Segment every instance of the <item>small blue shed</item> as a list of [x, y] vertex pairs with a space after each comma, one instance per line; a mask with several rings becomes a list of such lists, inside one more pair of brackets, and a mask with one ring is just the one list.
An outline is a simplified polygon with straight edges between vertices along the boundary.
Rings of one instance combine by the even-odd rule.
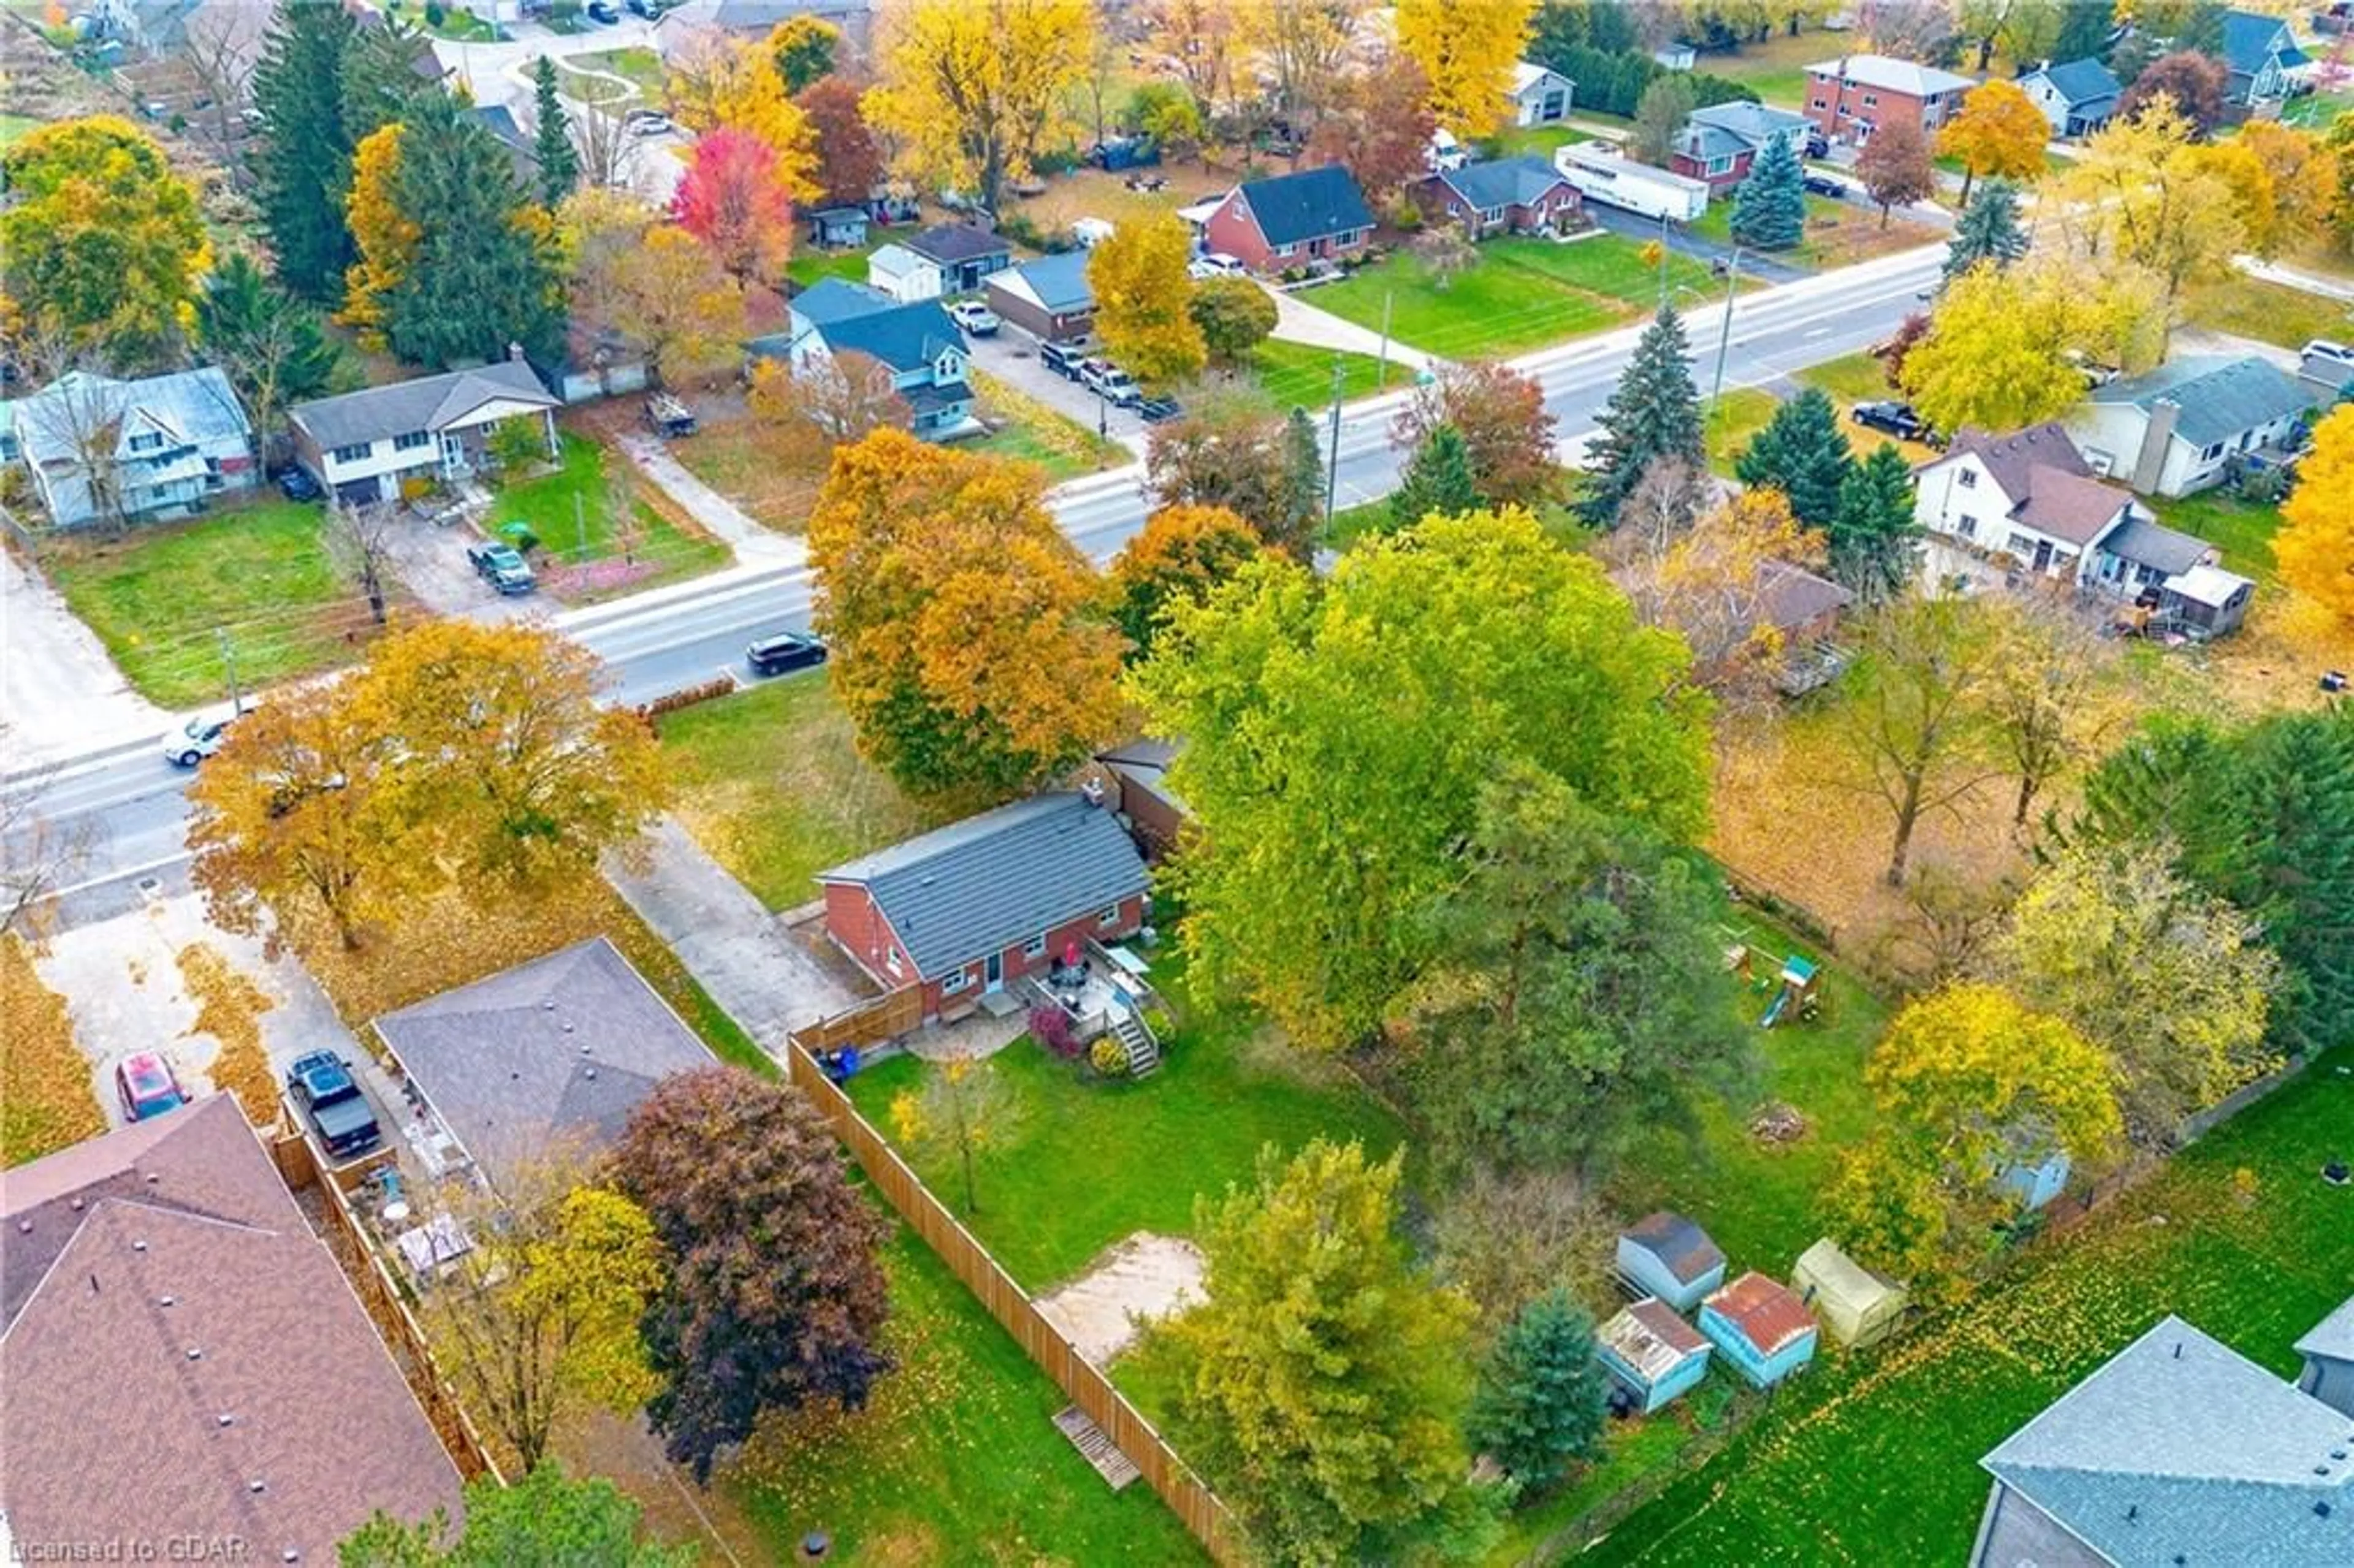
[[1699, 1330], [1750, 1383], [1758, 1387], [1771, 1387], [1810, 1362], [1819, 1338], [1818, 1325], [1799, 1298], [1792, 1290], [1766, 1276], [1752, 1270], [1707, 1298], [1698, 1319]]
[[1726, 1262], [1720, 1249], [1698, 1224], [1679, 1213], [1664, 1211], [1650, 1213], [1620, 1234], [1617, 1243], [1616, 1266], [1638, 1292], [1659, 1298], [1679, 1312], [1690, 1310], [1723, 1280]]
[[1615, 1383], [1628, 1392], [1642, 1414], [1654, 1413], [1697, 1384], [1706, 1373], [1710, 1344], [1661, 1299], [1648, 1297], [1625, 1308], [1596, 1330], [1596, 1359]]
[[2072, 1166], [2064, 1150], [2033, 1151], [2015, 1150], [1999, 1171], [1996, 1181], [1999, 1190], [2013, 1198], [2025, 1213], [2041, 1209], [2063, 1191]]

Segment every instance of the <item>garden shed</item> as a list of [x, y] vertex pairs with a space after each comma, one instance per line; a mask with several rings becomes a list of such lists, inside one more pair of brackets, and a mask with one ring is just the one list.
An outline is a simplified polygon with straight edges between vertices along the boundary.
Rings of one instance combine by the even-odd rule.
[[1831, 1240], [1824, 1237], [1805, 1251], [1797, 1261], [1791, 1282], [1802, 1303], [1820, 1319], [1836, 1342], [1850, 1347], [1871, 1345], [1892, 1331], [1900, 1319], [1909, 1299], [1903, 1288], [1858, 1264]]
[[1765, 1275], [1751, 1271], [1708, 1297], [1697, 1319], [1700, 1330], [1747, 1381], [1759, 1387], [1771, 1387], [1803, 1368], [1813, 1358], [1819, 1337], [1819, 1326], [1797, 1294]]
[[1724, 1255], [1701, 1226], [1681, 1214], [1661, 1210], [1643, 1217], [1618, 1235], [1615, 1260], [1619, 1273], [1634, 1288], [1632, 1293], [1656, 1296], [1679, 1311], [1689, 1310], [1724, 1279]]
[[1615, 1384], [1627, 1392], [1641, 1414], [1651, 1414], [1690, 1390], [1706, 1375], [1710, 1343], [1661, 1299], [1648, 1297], [1621, 1309], [1596, 1330], [1596, 1358]]

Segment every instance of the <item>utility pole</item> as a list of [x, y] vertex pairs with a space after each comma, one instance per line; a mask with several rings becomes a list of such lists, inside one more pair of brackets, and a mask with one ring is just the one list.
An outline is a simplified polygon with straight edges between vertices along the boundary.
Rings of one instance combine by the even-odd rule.
[[1712, 413], [1721, 395], [1726, 366], [1735, 290], [1737, 285], [1741, 247], [1737, 244], [1734, 247], [1727, 270], [1727, 286], [1720, 339], [1710, 400]]
[[1660, 251], [1659, 269], [1659, 308], [1664, 311], [1670, 303], [1669, 264], [1669, 217], [1664, 209], [1659, 216], [1659, 235], [1658, 242]]
[[224, 664], [227, 681], [231, 697], [233, 715], [241, 714], [244, 710], [235, 668], [233, 645], [225, 628], [216, 628], [216, 634]]
[[1333, 365], [1332, 399], [1330, 420], [1330, 453], [1324, 504], [1324, 520], [1328, 532], [1333, 516], [1336, 493], [1344, 366], [1343, 361], [1336, 355]]
[[584, 497], [577, 489], [573, 495], [576, 522], [576, 563], [585, 564], [588, 558], [585, 539], [585, 516]]
[[1386, 359], [1390, 338], [1394, 290], [1385, 290], [1379, 355], [1377, 366], [1377, 390], [1385, 388], [1386, 377]]

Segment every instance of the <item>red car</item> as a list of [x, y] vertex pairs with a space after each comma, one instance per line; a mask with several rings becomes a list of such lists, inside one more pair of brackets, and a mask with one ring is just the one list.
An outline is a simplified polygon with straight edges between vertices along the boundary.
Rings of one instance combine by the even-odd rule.
[[186, 1103], [187, 1097], [165, 1059], [155, 1052], [136, 1053], [117, 1064], [114, 1075], [119, 1098], [128, 1121], [139, 1121], [174, 1110]]

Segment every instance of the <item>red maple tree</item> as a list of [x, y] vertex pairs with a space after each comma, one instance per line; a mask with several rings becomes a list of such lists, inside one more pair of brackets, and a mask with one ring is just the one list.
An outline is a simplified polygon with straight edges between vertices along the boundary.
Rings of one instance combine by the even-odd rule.
[[695, 145], [692, 159], [673, 196], [673, 217], [708, 247], [727, 271], [744, 282], [776, 286], [790, 253], [793, 217], [792, 203], [777, 150], [761, 137], [725, 125], [704, 135]]

